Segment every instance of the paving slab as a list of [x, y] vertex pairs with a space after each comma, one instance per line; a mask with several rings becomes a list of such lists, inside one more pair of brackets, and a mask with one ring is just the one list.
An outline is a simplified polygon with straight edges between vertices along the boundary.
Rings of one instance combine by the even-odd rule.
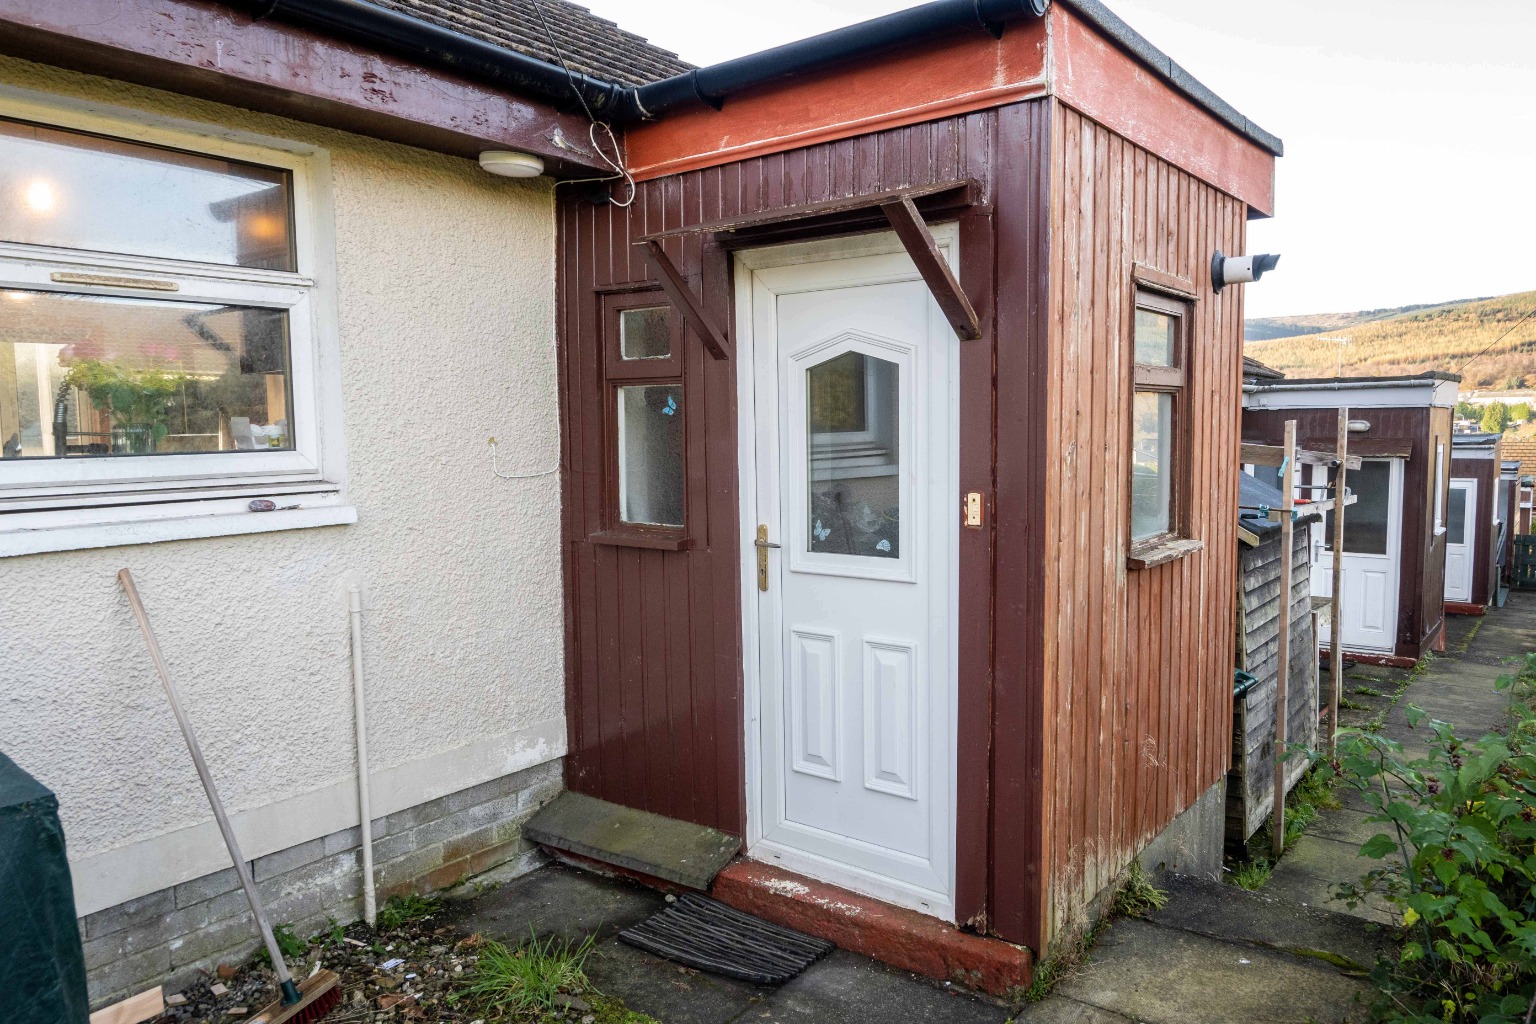
[[741, 848], [740, 838], [714, 829], [608, 802], [567, 790], [537, 811], [523, 826], [522, 835], [531, 841], [665, 881], [703, 891]]
[[868, 1024], [872, 1022], [902, 1022], [944, 1024], [1003, 1024], [1013, 1016], [1006, 1008], [959, 992], [951, 987], [934, 986], [856, 954], [838, 949], [794, 980], [771, 992], [740, 1017], [742, 1024], [788, 1024], [793, 1021], [820, 1024]]
[[1358, 918], [1313, 906], [1302, 906], [1265, 891], [1248, 892], [1231, 885], [1181, 876], [1168, 876], [1158, 882], [1170, 896], [1165, 908], [1149, 912], [1145, 918], [1155, 924], [1230, 942], [1239, 942], [1314, 958], [1357, 973], [1366, 972], [1390, 947], [1390, 936], [1382, 929], [1361, 922]]
[[1098, 943], [1088, 964], [1058, 986], [1059, 995], [1148, 1024], [1212, 1024], [1216, 1022], [1243, 1022], [1247, 1024], [1332, 1024], [1364, 1020], [1363, 998], [1371, 991], [1368, 984], [1317, 960], [1229, 943], [1135, 919], [1113, 923]]
[[738, 1019], [763, 1000], [769, 990], [765, 987], [683, 967], [614, 940], [608, 940], [599, 945], [588, 960], [587, 975], [598, 991], [622, 1000], [628, 1008], [647, 1014], [666, 1024], [721, 1024]]
[[1286, 900], [1302, 906], [1328, 910], [1384, 925], [1394, 925], [1396, 917], [1384, 899], [1373, 897], [1353, 908], [1331, 898], [1340, 882], [1357, 880], [1372, 868], [1380, 865], [1380, 861], [1359, 856], [1358, 845], [1325, 838], [1315, 834], [1307, 834], [1298, 839], [1286, 852], [1261, 890], [1265, 895]]
[[1029, 1004], [1017, 1013], [1014, 1020], [1031, 1024], [1142, 1024], [1132, 1018], [1053, 993], [1050, 997], [1041, 1002]]
[[593, 933], [604, 939], [641, 921], [663, 907], [665, 900], [660, 893], [626, 880], [606, 878], [559, 864], [552, 864], [467, 900], [454, 902], [447, 912], [455, 924], [467, 930], [515, 944], [525, 940], [531, 932], [540, 936], [558, 935], [578, 941]]

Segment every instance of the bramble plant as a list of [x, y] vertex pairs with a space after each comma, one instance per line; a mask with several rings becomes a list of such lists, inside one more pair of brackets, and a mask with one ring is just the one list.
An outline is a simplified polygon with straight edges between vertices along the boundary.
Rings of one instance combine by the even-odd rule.
[[1407, 758], [1400, 744], [1373, 732], [1341, 731], [1337, 759], [1326, 767], [1359, 792], [1371, 812], [1366, 820], [1388, 826], [1362, 845], [1362, 855], [1383, 862], [1357, 882], [1341, 885], [1337, 896], [1353, 907], [1372, 895], [1382, 895], [1400, 914], [1405, 939], [1397, 960], [1379, 964], [1372, 975], [1382, 993], [1376, 1008], [1381, 1019], [1412, 1024], [1525, 1024], [1536, 1014], [1536, 654], [1528, 654], [1518, 674], [1501, 679], [1498, 686], [1513, 696], [1509, 735], [1491, 734], [1473, 742], [1458, 738], [1448, 724], [1428, 718], [1422, 708], [1407, 707], [1409, 725], [1433, 733], [1427, 756]]

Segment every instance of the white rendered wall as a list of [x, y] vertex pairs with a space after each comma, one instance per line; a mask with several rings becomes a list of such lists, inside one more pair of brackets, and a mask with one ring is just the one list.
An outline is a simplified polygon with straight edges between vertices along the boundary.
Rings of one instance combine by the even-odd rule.
[[228, 865], [196, 776], [114, 574], [132, 568], [219, 785], [252, 858], [357, 823], [346, 593], [351, 582], [364, 588], [374, 815], [381, 815], [559, 756], [565, 750], [558, 475], [516, 481], [493, 478], [485, 439], [500, 438], [504, 469], [548, 469], [558, 462], [556, 367], [553, 351], [554, 210], [549, 181], [515, 182], [487, 175], [472, 162], [1, 57], [0, 83], [323, 146], [330, 151], [334, 184], [336, 272], [348, 477], [343, 497], [359, 511], [356, 525], [19, 557], [0, 561], [0, 749], [59, 795], [81, 915]]

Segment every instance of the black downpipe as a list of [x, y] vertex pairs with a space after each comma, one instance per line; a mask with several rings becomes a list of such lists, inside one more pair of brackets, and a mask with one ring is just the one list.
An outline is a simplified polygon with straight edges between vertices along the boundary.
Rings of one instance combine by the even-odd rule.
[[274, 17], [323, 32], [334, 38], [362, 43], [390, 53], [549, 101], [563, 109], [580, 108], [576, 93], [598, 118], [623, 119], [634, 115], [620, 108], [632, 105], [631, 88], [578, 73], [567, 74], [564, 68], [363, 0], [229, 0], [256, 18]]
[[939, 33], [970, 26], [1000, 35], [1005, 23], [1025, 17], [1042, 17], [1052, 0], [935, 0], [926, 4], [630, 89], [634, 103], [621, 106], [629, 117], [652, 117], [696, 101], [718, 108], [732, 92], [841, 60], [876, 52]]

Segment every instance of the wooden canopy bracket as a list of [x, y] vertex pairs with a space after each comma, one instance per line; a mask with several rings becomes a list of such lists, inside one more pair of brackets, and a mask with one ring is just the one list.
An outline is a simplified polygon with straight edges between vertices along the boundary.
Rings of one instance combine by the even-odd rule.
[[643, 249], [645, 257], [660, 286], [688, 325], [701, 339], [712, 357], [718, 360], [728, 359], [730, 355], [729, 344], [724, 335], [707, 313], [663, 248], [661, 242], [653, 239], [644, 243]]
[[880, 206], [942, 311], [960, 339], [966, 341], [979, 339], [981, 335], [979, 320], [975, 310], [943, 256], [933, 235], [910, 197], [904, 196]]

